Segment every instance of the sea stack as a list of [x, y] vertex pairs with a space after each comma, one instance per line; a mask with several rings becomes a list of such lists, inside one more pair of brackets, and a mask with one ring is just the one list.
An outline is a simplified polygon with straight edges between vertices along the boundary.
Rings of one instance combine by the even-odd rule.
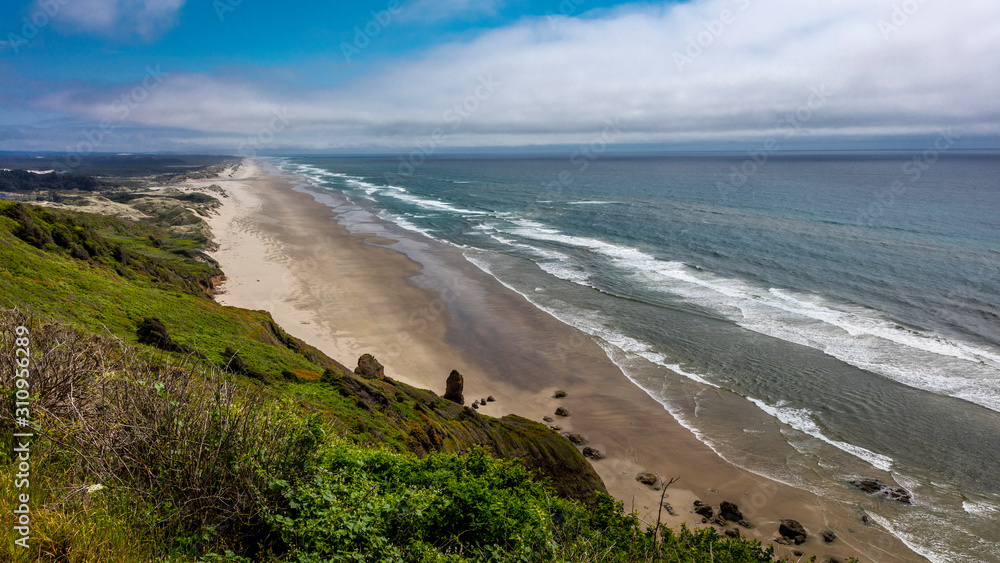
[[464, 404], [464, 398], [463, 394], [464, 388], [464, 377], [456, 370], [452, 370], [447, 380], [446, 390], [444, 396], [445, 399], [452, 401], [458, 404]]
[[364, 354], [359, 358], [358, 365], [354, 371], [355, 374], [365, 379], [384, 379], [384, 367], [372, 354]]

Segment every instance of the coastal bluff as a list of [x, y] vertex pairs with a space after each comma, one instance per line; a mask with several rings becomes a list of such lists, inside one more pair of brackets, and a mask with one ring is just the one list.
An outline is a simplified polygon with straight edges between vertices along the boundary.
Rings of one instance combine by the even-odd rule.
[[421, 457], [434, 452], [459, 453], [470, 451], [475, 446], [485, 447], [495, 457], [506, 459], [520, 459], [525, 467], [547, 479], [555, 492], [561, 496], [589, 503], [594, 502], [598, 492], [607, 494], [606, 486], [590, 464], [569, 440], [544, 425], [516, 415], [496, 418], [481, 414], [471, 408], [446, 399], [429, 390], [417, 388], [388, 378], [365, 379], [346, 369], [332, 368], [324, 373], [322, 381], [337, 391], [339, 395], [352, 401], [357, 408], [364, 412], [361, 419], [350, 421], [352, 429], [361, 430], [375, 442], [390, 433], [398, 433], [406, 449]]

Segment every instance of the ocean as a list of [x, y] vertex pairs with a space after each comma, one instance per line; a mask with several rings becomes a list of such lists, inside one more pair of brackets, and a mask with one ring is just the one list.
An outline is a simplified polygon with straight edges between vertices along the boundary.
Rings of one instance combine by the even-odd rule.
[[[272, 163], [405, 229], [460, 248], [467, 259], [542, 310], [590, 335], [627, 376], [719, 455], [742, 468], [853, 506], [933, 562], [1000, 561], [1000, 268], [1000, 154], [941, 152], [913, 152], [747, 154], [492, 156], [396, 158], [280, 158]], [[846, 482], [860, 476], [896, 482], [914, 493], [914, 505], [867, 501]]]

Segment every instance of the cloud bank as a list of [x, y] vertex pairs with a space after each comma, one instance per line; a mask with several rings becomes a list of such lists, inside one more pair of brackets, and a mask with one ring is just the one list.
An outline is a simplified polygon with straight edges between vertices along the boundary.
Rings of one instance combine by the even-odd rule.
[[128, 38], [136, 36], [149, 42], [175, 26], [177, 14], [187, 0], [71, 0], [67, 1], [37, 0], [35, 10], [51, 10], [51, 6], [58, 6], [58, 11], [55, 16], [56, 20], [63, 29], [72, 32], [93, 34], [115, 38]]
[[[957, 136], [987, 138], [1000, 134], [1000, 33], [1000, 3], [984, 0], [947, 3], [937, 0], [845, 0], [812, 4], [794, 0], [698, 0], [685, 4], [635, 5], [570, 17], [540, 17], [486, 32], [469, 41], [442, 45], [420, 55], [381, 66], [352, 82], [334, 87], [304, 87], [293, 83], [263, 82], [171, 71], [122, 117], [122, 100], [136, 91], [136, 84], [62, 87], [36, 98], [32, 109], [68, 115], [77, 123], [117, 120], [145, 131], [163, 131], [163, 144], [191, 147], [234, 148], [254, 138], [261, 149], [345, 150], [377, 147], [403, 150], [438, 134], [441, 146], [516, 146], [588, 142], [614, 119], [623, 132], [615, 140], [626, 143], [756, 143], [764, 139], [896, 139], [929, 137], [944, 129]], [[279, 131], [273, 127], [275, 112], [285, 116]], [[94, 26], [105, 26], [106, 15], [94, 15]]]

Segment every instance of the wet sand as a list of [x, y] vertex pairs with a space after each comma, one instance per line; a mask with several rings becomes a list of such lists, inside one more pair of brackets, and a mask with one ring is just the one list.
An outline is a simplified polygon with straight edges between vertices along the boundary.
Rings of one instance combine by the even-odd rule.
[[[285, 330], [352, 367], [362, 353], [372, 353], [384, 364], [389, 377], [442, 393], [448, 373], [456, 368], [465, 376], [467, 400], [495, 396], [480, 412], [498, 417], [512, 412], [539, 421], [550, 415], [563, 432], [578, 433], [608, 457], [592, 463], [611, 493], [646, 522], [655, 523], [658, 517], [670, 526], [706, 527], [691, 508], [695, 498], [717, 507], [723, 499], [737, 503], [754, 528], [739, 530], [746, 536], [768, 543], [777, 536], [779, 518], [794, 518], [803, 524], [811, 538], [798, 547], [777, 546], [776, 554], [797, 561], [793, 548], [809, 556], [857, 557], [865, 562], [925, 561], [883, 530], [862, 524], [854, 511], [827, 505], [816, 495], [746, 472], [725, 461], [672, 418], [664, 408], [629, 381], [589, 336], [554, 319], [468, 262], [458, 249], [384, 223], [359, 208], [309, 190], [297, 177], [272, 175], [249, 160], [234, 177], [214, 180], [229, 196], [210, 224], [220, 249], [213, 254], [228, 277], [217, 298], [222, 304], [269, 311]], [[665, 494], [677, 515], [658, 510], [661, 492], [634, 480], [641, 471], [658, 472], [663, 478], [680, 477]], [[826, 545], [818, 535], [826, 527], [837, 531], [838, 540]], [[558, 406], [567, 407], [571, 417], [554, 416]], [[552, 398], [558, 388], [567, 391], [565, 399]]]

